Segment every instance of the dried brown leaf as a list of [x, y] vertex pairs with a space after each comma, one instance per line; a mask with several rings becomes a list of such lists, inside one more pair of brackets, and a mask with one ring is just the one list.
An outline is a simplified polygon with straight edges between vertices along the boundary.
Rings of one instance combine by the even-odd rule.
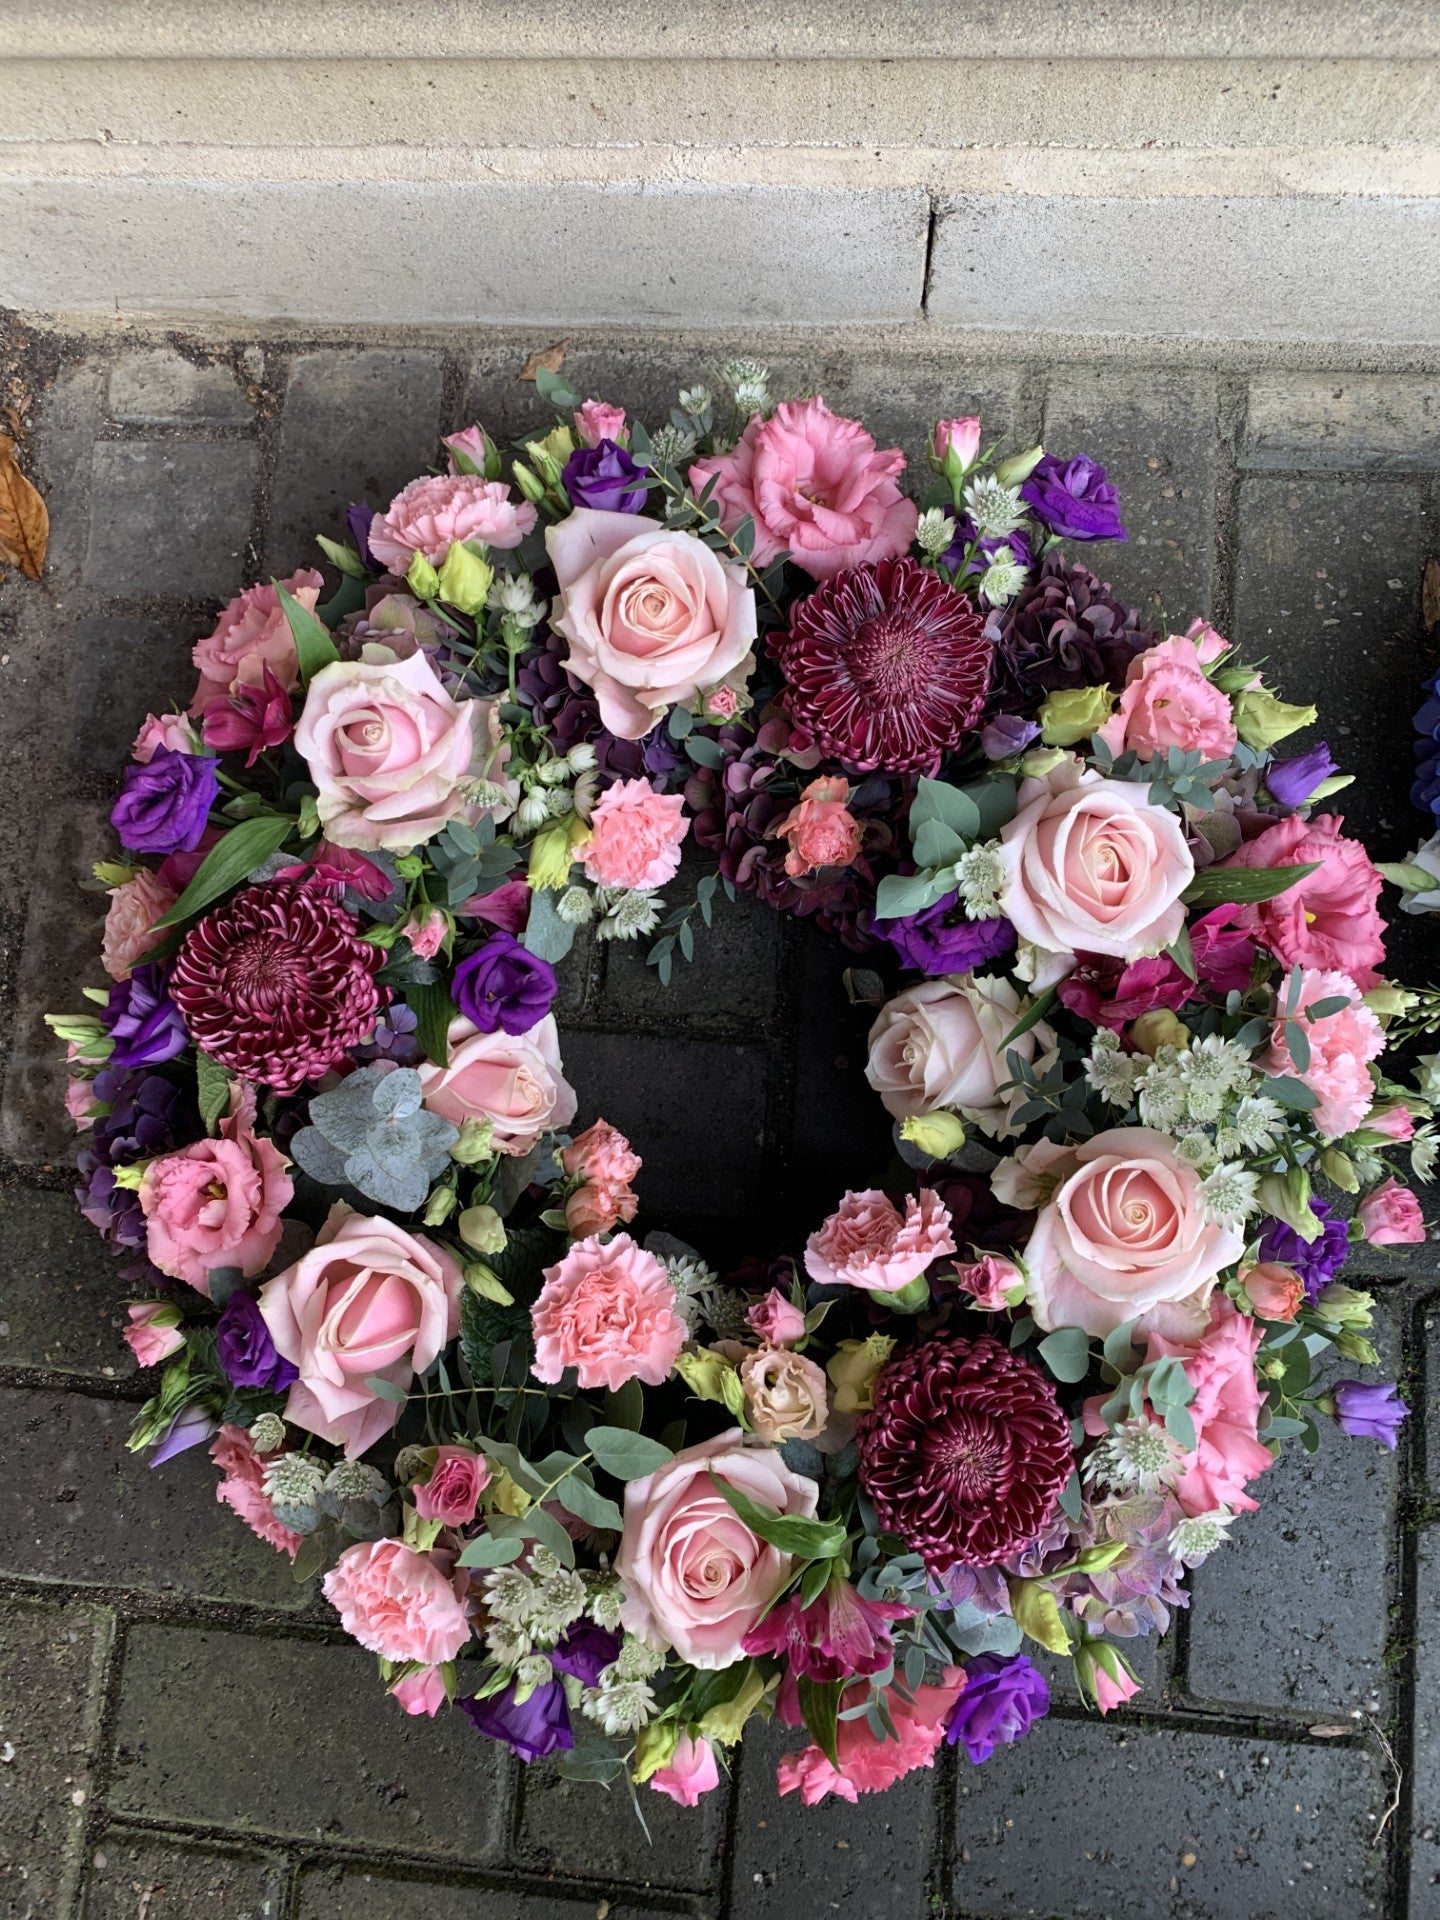
[[14, 440], [0, 433], [0, 562], [17, 567], [29, 578], [39, 580], [42, 571], [49, 533], [48, 512], [40, 495], [16, 464]]
[[1310, 1726], [1307, 1730], [1312, 1737], [1326, 1739], [1345, 1737], [1355, 1732], [1355, 1727], [1350, 1724], [1320, 1724]]
[[563, 363], [568, 346], [568, 338], [531, 354], [517, 377], [521, 380], [533, 382], [539, 369], [552, 373], [558, 373]]
[[1427, 560], [1423, 575], [1422, 594], [1422, 612], [1426, 632], [1433, 632], [1440, 623], [1440, 558], [1433, 556]]

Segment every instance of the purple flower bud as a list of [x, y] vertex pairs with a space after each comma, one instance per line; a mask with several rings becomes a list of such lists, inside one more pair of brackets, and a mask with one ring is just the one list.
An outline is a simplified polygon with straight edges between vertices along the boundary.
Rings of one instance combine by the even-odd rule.
[[189, 1042], [181, 1014], [169, 998], [167, 988], [169, 969], [153, 962], [134, 967], [128, 979], [111, 986], [108, 1002], [99, 1017], [115, 1042], [109, 1063], [116, 1068], [130, 1068], [160, 1064], [178, 1055]]
[[277, 1393], [284, 1391], [299, 1377], [296, 1366], [279, 1355], [255, 1297], [239, 1287], [232, 1292], [220, 1316], [216, 1329], [217, 1352], [221, 1367], [234, 1387], [266, 1390]]
[[367, 567], [374, 568], [378, 565], [369, 548], [368, 539], [369, 530], [375, 516], [374, 511], [366, 502], [359, 502], [348, 507], [346, 513], [347, 527], [361, 559]]
[[1332, 1218], [1330, 1204], [1322, 1200], [1311, 1200], [1311, 1210], [1321, 1225], [1320, 1235], [1309, 1243], [1283, 1221], [1273, 1218], [1266, 1219], [1259, 1246], [1260, 1261], [1286, 1265], [1298, 1274], [1304, 1285], [1307, 1299], [1313, 1302], [1323, 1288], [1335, 1278], [1348, 1256], [1350, 1245], [1346, 1223], [1341, 1219]]
[[163, 1464], [180, 1453], [208, 1441], [218, 1428], [218, 1420], [199, 1403], [192, 1403], [181, 1409], [160, 1441], [150, 1454], [149, 1465], [152, 1469]]
[[532, 1692], [523, 1704], [516, 1704], [514, 1685], [485, 1699], [466, 1698], [456, 1701], [457, 1706], [479, 1731], [504, 1743], [516, 1757], [527, 1763], [560, 1750], [573, 1749], [574, 1741], [563, 1684], [559, 1678], [555, 1678]]
[[1047, 454], [1040, 460], [1020, 494], [1038, 520], [1055, 535], [1077, 540], [1127, 540], [1126, 532], [1120, 520], [1117, 489], [1108, 483], [1105, 468], [1084, 454], [1065, 462]]
[[557, 990], [556, 975], [549, 963], [528, 951], [513, 935], [502, 931], [494, 933], [484, 946], [460, 961], [453, 976], [452, 995], [458, 1009], [483, 1034], [502, 1029], [513, 1036], [527, 1032], [547, 1015]]
[[614, 440], [605, 438], [595, 446], [578, 449], [569, 459], [562, 473], [562, 484], [574, 505], [600, 511], [640, 513], [645, 505], [647, 494], [645, 471]]
[[148, 763], [128, 765], [124, 773], [122, 793], [112, 808], [111, 821], [124, 846], [131, 851], [166, 854], [197, 849], [204, 834], [209, 812], [220, 790], [216, 760], [158, 747]]
[[1297, 808], [1303, 805], [1318, 786], [1338, 770], [1327, 743], [1321, 742], [1305, 754], [1286, 760], [1271, 763], [1264, 776], [1265, 784], [1273, 798], [1282, 806]]
[[1395, 1383], [1366, 1383], [1343, 1379], [1332, 1388], [1336, 1422], [1348, 1436], [1374, 1438], [1392, 1451], [1396, 1448], [1399, 1430], [1408, 1413], [1408, 1406], [1400, 1398]]
[[1005, 1658], [995, 1655], [983, 1655], [965, 1660], [967, 1683], [952, 1712], [945, 1732], [948, 1744], [962, 1743], [972, 1763], [981, 1764], [991, 1756], [997, 1746], [1010, 1744], [1021, 1738], [1049, 1710], [1050, 1698], [1047, 1682], [1023, 1654]]
[[1002, 713], [984, 727], [980, 737], [981, 747], [987, 758], [996, 761], [1016, 756], [1040, 735], [1041, 729], [1037, 721]]

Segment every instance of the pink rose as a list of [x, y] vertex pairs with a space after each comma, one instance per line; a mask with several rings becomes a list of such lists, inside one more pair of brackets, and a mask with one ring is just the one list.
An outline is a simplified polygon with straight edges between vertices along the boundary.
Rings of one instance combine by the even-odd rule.
[[794, 878], [825, 867], [842, 868], [851, 865], [861, 850], [862, 828], [846, 805], [850, 783], [843, 777], [821, 778], [809, 783], [801, 792], [800, 802], [770, 829], [770, 835], [789, 840], [784, 870]]
[[603, 1387], [614, 1393], [632, 1378], [653, 1386], [667, 1379], [689, 1334], [676, 1308], [676, 1289], [663, 1262], [622, 1233], [606, 1244], [593, 1237], [574, 1243], [558, 1263], [544, 1270], [544, 1284], [530, 1312], [535, 1341], [534, 1378], [546, 1384], [557, 1383], [568, 1366], [576, 1368], [581, 1390]]
[[625, 410], [594, 399], [587, 399], [573, 415], [575, 434], [582, 445], [589, 448], [597, 447], [602, 439], [608, 439], [620, 445], [626, 432], [626, 415]]
[[338, 846], [405, 851], [431, 838], [467, 807], [467, 787], [480, 776], [492, 777], [504, 757], [495, 702], [453, 699], [438, 679], [426, 655], [418, 653], [402, 661], [338, 661], [313, 677], [293, 741], [318, 789], [318, 814], [327, 837]]
[[777, 1288], [772, 1288], [761, 1299], [750, 1306], [746, 1314], [747, 1325], [767, 1344], [778, 1347], [793, 1345], [805, 1336], [805, 1313]]
[[847, 1192], [839, 1207], [807, 1241], [803, 1263], [810, 1278], [820, 1284], [851, 1286], [874, 1293], [896, 1293], [925, 1272], [937, 1257], [956, 1251], [949, 1212], [934, 1190], [921, 1189], [919, 1196], [906, 1195], [904, 1217], [881, 1190]]
[[102, 1105], [95, 1096], [93, 1080], [73, 1075], [67, 1078], [65, 1096], [66, 1111], [78, 1131], [83, 1131], [92, 1126], [102, 1111]]
[[436, 1449], [436, 1458], [428, 1479], [413, 1489], [414, 1510], [424, 1520], [438, 1520], [450, 1527], [467, 1526], [474, 1520], [481, 1492], [490, 1483], [491, 1473], [484, 1456], [464, 1447], [441, 1445]]
[[[1272, 1042], [1261, 1062], [1268, 1073], [1298, 1078], [1318, 1096], [1320, 1104], [1311, 1111], [1311, 1120], [1325, 1138], [1334, 1140], [1356, 1129], [1369, 1113], [1376, 1092], [1366, 1064], [1385, 1049], [1385, 1036], [1377, 1016], [1363, 1004], [1359, 990], [1348, 976], [1336, 971], [1303, 968], [1298, 998], [1288, 1017], [1282, 1012], [1273, 1023]], [[1303, 1071], [1292, 1057], [1286, 1037], [1288, 1019], [1296, 1020], [1308, 1046], [1308, 1059]], [[1345, 1002], [1340, 1011], [1308, 1019], [1306, 1010], [1327, 999]], [[1288, 987], [1282, 995], [1282, 1007], [1288, 999]]]
[[669, 1762], [650, 1776], [649, 1784], [652, 1789], [665, 1794], [682, 1807], [695, 1807], [702, 1795], [715, 1789], [720, 1781], [714, 1750], [703, 1737], [693, 1737], [687, 1732], [682, 1732]]
[[444, 1682], [437, 1668], [430, 1666], [406, 1674], [390, 1687], [391, 1695], [408, 1715], [433, 1717], [448, 1701]]
[[624, 1186], [632, 1182], [644, 1164], [623, 1134], [602, 1119], [596, 1121], [561, 1151], [560, 1159], [567, 1176], [588, 1182]]
[[754, 1432], [762, 1439], [778, 1446], [790, 1439], [816, 1441], [823, 1430], [828, 1417], [826, 1374], [812, 1360], [783, 1348], [763, 1348], [742, 1360], [737, 1371], [745, 1394], [745, 1410]]
[[1426, 1240], [1426, 1227], [1418, 1200], [1412, 1191], [1399, 1185], [1393, 1175], [1363, 1199], [1357, 1209], [1365, 1241], [1372, 1245], [1419, 1244]]
[[1010, 1305], [1010, 1295], [1023, 1290], [1025, 1282], [1024, 1274], [1014, 1262], [1002, 1256], [986, 1253], [974, 1262], [956, 1266], [953, 1277], [960, 1286], [971, 1294], [976, 1307], [989, 1311], [1003, 1311]]
[[975, 463], [979, 451], [981, 435], [981, 423], [978, 417], [971, 416], [942, 420], [936, 424], [932, 439], [932, 448], [935, 460], [943, 467], [947, 460], [962, 473]]
[[450, 922], [444, 910], [438, 907], [429, 907], [418, 918], [412, 914], [401, 930], [402, 935], [407, 938], [416, 957], [422, 960], [431, 960], [439, 952], [449, 928]]
[[734, 718], [740, 709], [741, 697], [739, 690], [731, 684], [721, 683], [707, 693], [705, 701], [705, 716], [712, 721], [721, 722]]
[[[448, 451], [448, 472], [453, 477], [467, 471], [483, 475], [489, 449], [484, 431], [477, 423], [442, 438], [442, 443]], [[462, 467], [460, 463], [461, 457], [470, 463], [468, 468]]]
[[1397, 1143], [1409, 1142], [1414, 1136], [1414, 1120], [1408, 1108], [1401, 1104], [1378, 1113], [1373, 1111], [1366, 1117], [1366, 1129], [1379, 1133]]
[[545, 1131], [564, 1127], [573, 1119], [577, 1105], [575, 1093], [562, 1076], [557, 1026], [549, 1015], [522, 1035], [483, 1034], [461, 1016], [448, 1027], [448, 1063], [443, 1068], [426, 1060], [419, 1064], [425, 1106], [460, 1127], [467, 1119], [490, 1120], [493, 1129], [492, 1144], [497, 1152], [517, 1156], [527, 1153]]
[[731, 533], [748, 514], [755, 524], [754, 564], [763, 567], [788, 550], [795, 564], [817, 581], [829, 579], [842, 570], [902, 555], [914, 538], [919, 512], [895, 484], [906, 463], [899, 449], [880, 452], [861, 423], [832, 414], [822, 399], [779, 404], [770, 420], [753, 417], [732, 452], [700, 460], [689, 471], [690, 488], [698, 496], [713, 475], [718, 482], [711, 496], [726, 531]]
[[742, 1657], [744, 1636], [757, 1624], [794, 1572], [794, 1557], [762, 1541], [745, 1526], [712, 1482], [711, 1474], [758, 1504], [782, 1516], [813, 1518], [819, 1501], [817, 1483], [790, 1470], [776, 1450], [747, 1444], [739, 1427], [681, 1451], [655, 1473], [629, 1483], [625, 1491], [625, 1526], [615, 1565], [625, 1591], [620, 1617], [627, 1629], [657, 1649], [673, 1647], [682, 1660], [704, 1670], [724, 1668]]
[[1006, 876], [999, 904], [1022, 938], [1046, 954], [1070, 958], [1078, 952], [1134, 959], [1160, 952], [1176, 940], [1186, 920], [1181, 896], [1194, 878], [1194, 864], [1181, 824], [1173, 814], [1147, 803], [1146, 789], [1129, 782], [1105, 779], [1067, 759], [1044, 780], [1026, 780], [1021, 787], [1019, 812], [1001, 831], [1000, 859]]
[[1318, 862], [1318, 870], [1268, 901], [1242, 908], [1235, 923], [1252, 934], [1288, 968], [1295, 965], [1343, 971], [1364, 991], [1377, 985], [1384, 956], [1383, 932], [1386, 924], [1376, 909], [1383, 882], [1361, 843], [1341, 837], [1342, 818], [1325, 813], [1306, 821], [1293, 813], [1245, 844], [1225, 865], [1262, 869]]
[[594, 692], [604, 727], [621, 738], [638, 739], [650, 732], [668, 706], [691, 700], [744, 665], [747, 676], [757, 631], [754, 595], [740, 567], [722, 560], [692, 533], [672, 531], [632, 515], [581, 509], [546, 530], [546, 543], [560, 590], [551, 623], [571, 644], [565, 666]]
[[[803, 1805], [813, 1806], [830, 1794], [854, 1804], [859, 1794], [883, 1792], [918, 1767], [932, 1768], [951, 1714], [967, 1680], [962, 1668], [947, 1668], [939, 1685], [920, 1685], [908, 1701], [896, 1688], [887, 1689], [886, 1696], [896, 1738], [876, 1739], [865, 1716], [838, 1720], [836, 1732], [837, 1768], [816, 1745], [782, 1757], [776, 1770], [780, 1795], [799, 1790]], [[862, 1703], [869, 1683], [860, 1680], [842, 1696], [841, 1712]]]
[[[264, 669], [268, 666], [286, 693], [298, 686], [299, 668], [293, 637], [275, 586], [267, 583], [246, 588], [226, 605], [213, 632], [196, 643], [192, 657], [201, 677], [189, 710], [192, 715], [202, 715], [211, 703], [225, 699], [244, 685], [262, 686]], [[306, 611], [314, 612], [324, 583], [320, 571], [304, 568], [280, 583]]]
[[129, 1324], [123, 1331], [123, 1337], [141, 1368], [155, 1366], [185, 1345], [184, 1335], [180, 1330], [180, 1311], [173, 1303], [164, 1301], [129, 1304], [127, 1308]]
[[1092, 1686], [1097, 1709], [1103, 1715], [1124, 1704], [1141, 1691], [1140, 1684], [1117, 1661], [1117, 1670], [1113, 1677], [1105, 1666], [1097, 1663], [1093, 1671]]
[[1278, 1262], [1265, 1262], [1241, 1270], [1239, 1277], [1256, 1315], [1265, 1320], [1284, 1323], [1293, 1322], [1305, 1298], [1304, 1283], [1292, 1269]]
[[170, 713], [160, 717], [148, 713], [132, 745], [130, 758], [138, 764], [148, 764], [157, 750], [163, 747], [171, 751], [195, 755], [203, 743], [184, 715]]
[[575, 1239], [584, 1239], [604, 1234], [633, 1219], [638, 1209], [638, 1196], [628, 1188], [604, 1183], [580, 1185], [567, 1199], [564, 1211], [567, 1232]]
[[1245, 1492], [1245, 1486], [1274, 1464], [1273, 1456], [1257, 1437], [1257, 1422], [1264, 1401], [1253, 1363], [1265, 1330], [1220, 1295], [1215, 1299], [1208, 1325], [1196, 1339], [1177, 1343], [1151, 1331], [1146, 1354], [1147, 1363], [1169, 1355], [1180, 1359], [1195, 1394], [1187, 1408], [1196, 1430], [1197, 1444], [1174, 1491], [1185, 1513], [1199, 1515], [1223, 1506], [1234, 1512], [1256, 1511], [1259, 1502]]
[[284, 1417], [357, 1457], [393, 1428], [401, 1410], [398, 1402], [380, 1398], [365, 1381], [373, 1374], [407, 1389], [416, 1371], [424, 1371], [457, 1333], [464, 1274], [449, 1250], [384, 1218], [363, 1216], [336, 1204], [310, 1252], [261, 1288], [258, 1302], [278, 1352], [299, 1368], [299, 1379], [290, 1389]]
[[680, 848], [689, 828], [682, 795], [660, 795], [645, 778], [621, 780], [608, 787], [592, 811], [591, 837], [582, 850], [586, 877], [599, 886], [646, 891], [657, 889], [670, 881], [680, 866]]
[[1194, 645], [1199, 660], [1202, 665], [1210, 665], [1230, 649], [1230, 643], [1209, 623], [1197, 615], [1187, 629], [1184, 637]]
[[423, 476], [409, 483], [372, 522], [366, 539], [374, 559], [403, 578], [418, 551], [436, 567], [442, 566], [453, 541], [471, 541], [503, 549], [516, 548], [536, 524], [535, 506], [513, 500], [509, 485], [474, 475]]
[[1204, 674], [1195, 642], [1187, 637], [1173, 636], [1136, 657], [1131, 663], [1119, 708], [1098, 732], [1115, 755], [1131, 749], [1145, 762], [1173, 747], [1202, 753], [1206, 759], [1228, 759], [1238, 742], [1229, 698]]
[[1039, 1214], [1024, 1253], [1028, 1304], [1042, 1330], [1077, 1326], [1093, 1337], [1103, 1337], [1133, 1318], [1145, 1329], [1162, 1327], [1184, 1333], [1202, 1323], [1217, 1274], [1240, 1258], [1245, 1234], [1213, 1224], [1205, 1216], [1196, 1172], [1176, 1158], [1170, 1141], [1162, 1133], [1142, 1127], [1124, 1127], [1099, 1134], [1068, 1155], [1069, 1170]]
[[116, 981], [128, 980], [131, 971], [165, 934], [156, 932], [155, 924], [173, 905], [177, 897], [150, 869], [140, 868], [129, 881], [109, 890], [110, 907], [107, 911], [102, 943], [102, 963], [107, 973]]
[[283, 1230], [281, 1215], [293, 1196], [293, 1183], [286, 1170], [288, 1161], [269, 1139], [254, 1133], [255, 1101], [253, 1090], [246, 1088], [243, 1095], [232, 1089], [232, 1112], [220, 1122], [219, 1138], [201, 1140], [150, 1163], [141, 1179], [138, 1198], [146, 1219], [148, 1256], [160, 1271], [186, 1282], [208, 1298], [212, 1268], [236, 1267], [248, 1278], [262, 1271], [277, 1247]]
[[396, 1538], [354, 1544], [344, 1551], [322, 1582], [323, 1592], [340, 1615], [342, 1627], [362, 1646], [388, 1660], [435, 1666], [455, 1659], [470, 1637], [469, 1622], [452, 1583], [432, 1557], [410, 1548]]
[[264, 1470], [269, 1456], [258, 1455], [246, 1429], [229, 1424], [221, 1426], [210, 1448], [210, 1456], [223, 1475], [215, 1493], [218, 1501], [229, 1506], [255, 1535], [293, 1560], [303, 1537], [283, 1525], [276, 1516], [270, 1499], [264, 1490]]
[[1009, 1037], [1025, 1011], [1019, 992], [1004, 975], [948, 975], [925, 980], [899, 993], [882, 1008], [870, 1031], [866, 1077], [893, 1118], [903, 1119], [944, 1109], [956, 1111], [991, 1137], [1005, 1139], [1012, 1131], [1010, 1116], [1025, 1100], [1023, 1089], [999, 1090], [1014, 1079], [1007, 1054], [1044, 1067], [1053, 1056], [1053, 1029], [1041, 1021], [1011, 1041]]

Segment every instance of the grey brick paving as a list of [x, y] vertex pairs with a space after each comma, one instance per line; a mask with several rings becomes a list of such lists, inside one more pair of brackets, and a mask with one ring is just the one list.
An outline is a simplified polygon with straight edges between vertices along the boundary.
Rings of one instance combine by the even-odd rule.
[[[28, 368], [38, 395], [27, 458], [52, 510], [47, 580], [0, 584], [0, 740], [11, 776], [0, 856], [0, 957], [8, 1038], [0, 1138], [0, 1754], [0, 1920], [591, 1920], [753, 1920], [922, 1920], [1352, 1920], [1440, 1920], [1439, 1428], [1423, 1405], [1439, 1366], [1440, 1244], [1379, 1257], [1387, 1347], [1417, 1411], [1399, 1455], [1327, 1435], [1318, 1467], [1289, 1459], [1261, 1485], [1262, 1511], [1198, 1580], [1191, 1613], [1168, 1648], [1136, 1644], [1144, 1715], [1108, 1725], [1081, 1716], [1067, 1675], [1053, 1672], [1056, 1717], [980, 1770], [952, 1754], [887, 1797], [806, 1811], [773, 1795], [773, 1761], [796, 1737], [763, 1730], [740, 1757], [733, 1786], [693, 1813], [645, 1792], [649, 1846], [621, 1792], [582, 1794], [541, 1773], [523, 1783], [460, 1721], [408, 1722], [382, 1698], [369, 1657], [329, 1639], [330, 1617], [215, 1501], [209, 1465], [192, 1455], [153, 1473], [122, 1446], [141, 1384], [118, 1336], [126, 1289], [70, 1209], [61, 1066], [39, 1017], [92, 982], [100, 898], [77, 884], [108, 844], [101, 807], [143, 711], [189, 689], [185, 653], [209, 614], [205, 598], [316, 558], [310, 539], [362, 493], [377, 504], [433, 458], [435, 428], [477, 416], [504, 439], [546, 423], [517, 367], [550, 333], [400, 343], [141, 337], [91, 346], [34, 335]], [[1098, 572], [1178, 622], [1211, 609], [1289, 697], [1322, 704], [1324, 737], [1361, 781], [1348, 815], [1384, 858], [1410, 850], [1408, 715], [1434, 650], [1419, 626], [1419, 568], [1437, 520], [1436, 378], [1075, 364], [849, 352], [795, 334], [776, 384], [825, 394], [921, 460], [927, 414], [979, 412], [988, 433], [1095, 452], [1120, 483], [1133, 538], [1089, 555]], [[860, 1075], [871, 1016], [840, 984], [849, 956], [814, 930], [720, 901], [698, 965], [663, 990], [633, 952], [589, 948], [564, 979], [564, 1056], [586, 1119], [601, 1108], [642, 1145], [648, 1209], [721, 1256], [793, 1235], [889, 1156], [889, 1125]], [[565, 368], [576, 387], [651, 409], [741, 343], [576, 336]], [[1406, 921], [1391, 941], [1397, 974], [1436, 977], [1434, 927]]]

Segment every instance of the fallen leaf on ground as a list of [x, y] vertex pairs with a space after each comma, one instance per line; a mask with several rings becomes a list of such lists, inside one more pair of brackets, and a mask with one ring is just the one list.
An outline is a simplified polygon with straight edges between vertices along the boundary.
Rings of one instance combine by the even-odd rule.
[[543, 370], [552, 373], [558, 373], [563, 362], [568, 345], [568, 339], [557, 342], [546, 348], [531, 354], [517, 377], [523, 381], [534, 381], [538, 371]]
[[48, 512], [40, 495], [16, 464], [16, 442], [0, 433], [0, 564], [18, 567], [27, 577], [39, 580], [43, 566], [49, 531]]

